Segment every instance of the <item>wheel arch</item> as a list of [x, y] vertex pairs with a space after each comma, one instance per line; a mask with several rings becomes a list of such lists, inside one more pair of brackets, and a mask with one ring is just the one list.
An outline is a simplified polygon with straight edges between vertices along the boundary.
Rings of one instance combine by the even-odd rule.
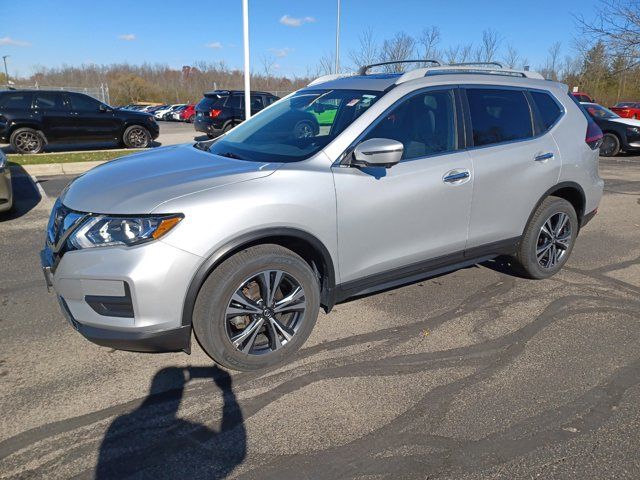
[[213, 253], [203, 262], [194, 275], [189, 285], [183, 306], [181, 325], [191, 325], [195, 302], [203, 284], [212, 271], [224, 261], [236, 253], [247, 248], [262, 244], [277, 244], [289, 249], [301, 256], [311, 267], [319, 278], [321, 306], [328, 312], [332, 309], [335, 303], [335, 268], [331, 255], [323, 243], [313, 235], [305, 231], [287, 227], [275, 227], [256, 231], [238, 237], [228, 242]]
[[582, 226], [584, 217], [587, 212], [585, 212], [586, 198], [583, 188], [577, 183], [568, 181], [559, 183], [550, 188], [541, 196], [529, 215], [523, 231], [523, 236], [533, 216], [540, 205], [547, 197], [552, 196], [563, 198], [573, 205], [576, 212], [580, 226]]
[[9, 127], [8, 134], [8, 141], [12, 134], [17, 130], [23, 128], [30, 128], [34, 130], [38, 131], [44, 140], [45, 144], [50, 143], [38, 122], [26, 121], [27, 122], [14, 123]]

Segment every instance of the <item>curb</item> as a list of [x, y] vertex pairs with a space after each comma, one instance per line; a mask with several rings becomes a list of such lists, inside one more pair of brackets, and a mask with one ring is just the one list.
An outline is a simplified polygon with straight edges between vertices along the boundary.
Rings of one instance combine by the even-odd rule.
[[79, 162], [57, 163], [44, 164], [26, 165], [21, 165], [16, 167], [12, 167], [12, 171], [21, 169], [31, 176], [65, 175], [80, 174], [106, 162], [107, 161], [90, 161], [88, 162]]

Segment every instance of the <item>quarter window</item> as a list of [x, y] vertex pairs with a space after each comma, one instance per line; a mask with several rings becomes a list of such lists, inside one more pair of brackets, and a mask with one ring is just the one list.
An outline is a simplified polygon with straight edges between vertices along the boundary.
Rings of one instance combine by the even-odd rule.
[[532, 92], [530, 93], [537, 108], [540, 122], [546, 132], [558, 119], [562, 112], [560, 108], [550, 95], [542, 92]]
[[456, 124], [453, 92], [449, 90], [444, 91], [430, 91], [417, 94], [404, 101], [384, 116], [380, 122], [367, 134], [364, 140], [372, 138], [384, 138], [391, 139], [401, 142], [404, 147], [402, 159], [407, 160], [455, 150], [457, 146]]
[[0, 95], [0, 108], [5, 109], [27, 109], [31, 107], [32, 95], [31, 93], [6, 93]]
[[489, 89], [467, 89], [467, 95], [472, 125], [473, 141], [475, 146], [489, 145], [504, 142], [525, 139], [533, 136], [533, 131], [531, 115], [528, 103], [523, 91], [515, 90]]

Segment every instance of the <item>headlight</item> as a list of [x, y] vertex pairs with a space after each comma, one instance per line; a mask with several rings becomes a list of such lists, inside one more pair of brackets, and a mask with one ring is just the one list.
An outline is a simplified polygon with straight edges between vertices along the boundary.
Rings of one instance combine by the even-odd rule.
[[171, 215], [136, 217], [119, 217], [98, 215], [90, 217], [70, 236], [69, 241], [71, 245], [78, 249], [117, 245], [132, 246], [157, 239], [169, 232], [182, 220], [183, 215]]
[[5, 169], [7, 163], [7, 159], [5, 155], [1, 150], [0, 153], [0, 171], [4, 170], [4, 167]]
[[640, 127], [627, 127], [627, 130], [628, 134], [640, 134]]

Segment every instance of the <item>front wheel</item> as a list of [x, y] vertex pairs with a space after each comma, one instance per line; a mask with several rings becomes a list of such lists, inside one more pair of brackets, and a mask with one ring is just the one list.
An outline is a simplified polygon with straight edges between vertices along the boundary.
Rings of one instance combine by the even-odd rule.
[[601, 146], [600, 147], [600, 156], [613, 157], [617, 155], [620, 151], [620, 142], [617, 136], [610, 133], [606, 133], [603, 137]]
[[567, 201], [561, 198], [550, 196], [545, 199], [536, 210], [526, 229], [517, 253], [517, 259], [526, 276], [535, 279], [543, 279], [551, 277], [559, 271], [567, 261], [575, 243], [579, 228], [578, 218], [574, 207]]
[[210, 274], [200, 291], [194, 308], [193, 325], [196, 337], [207, 354], [218, 363], [228, 368], [245, 371], [259, 369], [281, 362], [292, 355], [307, 339], [315, 325], [319, 309], [319, 285], [315, 274], [304, 260], [293, 252], [281, 246], [268, 244], [252, 247], [242, 251], [225, 261]]
[[133, 125], [126, 129], [123, 135], [123, 142], [126, 147], [131, 148], [146, 148], [150, 145], [151, 141], [151, 136], [147, 129], [141, 126], [137, 125]]

